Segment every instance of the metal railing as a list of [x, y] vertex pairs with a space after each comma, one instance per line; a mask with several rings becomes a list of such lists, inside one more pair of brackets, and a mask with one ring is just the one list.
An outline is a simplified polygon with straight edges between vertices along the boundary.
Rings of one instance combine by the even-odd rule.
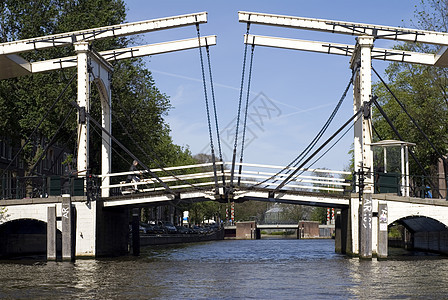
[[[434, 176], [412, 175], [405, 179], [400, 173], [386, 173], [376, 172], [374, 176], [375, 180], [375, 193], [393, 193], [402, 196], [406, 196], [408, 190], [409, 192], [409, 197], [422, 198], [436, 198], [448, 200], [448, 198], [446, 178]], [[410, 185], [405, 185], [407, 181]]]
[[[160, 169], [151, 169], [150, 171], [155, 174], [173, 190], [186, 189], [184, 188], [202, 189], [206, 188], [210, 190], [216, 184], [214, 175], [212, 162], [200, 164], [190, 165]], [[351, 181], [342, 177], [351, 174], [350, 172], [319, 169], [303, 169], [298, 176], [294, 177], [290, 182], [283, 187], [284, 190], [296, 190], [315, 191], [333, 193], [341, 193], [350, 192], [352, 184]], [[148, 171], [142, 170], [116, 173], [104, 175], [99, 177], [110, 177], [110, 184], [101, 186], [102, 189], [110, 189], [111, 196], [136, 192], [150, 192], [163, 191], [165, 188], [154, 178], [148, 177]], [[241, 174], [237, 173], [234, 176], [239, 179], [241, 188], [264, 188], [273, 189], [279, 185], [289, 174], [280, 173], [281, 170], [292, 171], [297, 168], [290, 168], [286, 169], [282, 166], [242, 163], [237, 165], [242, 165], [243, 167]], [[224, 165], [224, 173], [218, 168], [217, 174], [218, 185], [220, 188], [224, 187], [222, 180], [224, 174], [226, 184], [229, 184], [231, 162], [216, 162], [217, 166]]]
[[35, 198], [46, 198], [50, 196], [60, 196], [64, 194], [69, 194], [73, 196], [83, 196], [87, 195], [89, 198], [96, 199], [99, 194], [99, 182], [97, 176], [89, 176], [86, 185], [86, 180], [84, 177], [80, 178], [72, 176], [27, 176], [3, 177], [0, 182], [1, 194], [0, 199], [12, 199]]
[[[123, 195], [138, 192], [160, 192], [166, 189], [154, 178], [148, 177], [148, 171], [142, 171], [114, 173], [103, 176], [88, 176], [87, 180], [71, 176], [43, 176], [7, 177], [2, 178], [0, 182], [1, 192], [0, 199], [40, 198], [65, 194], [76, 196], [86, 196], [93, 200], [99, 197], [100, 189], [109, 189], [111, 196]], [[392, 193], [401, 196], [405, 195], [405, 188], [409, 188], [409, 197], [448, 199], [447, 187], [443, 183], [444, 178], [411, 175], [408, 180], [403, 181], [403, 177], [398, 173], [375, 173], [374, 177], [375, 193]], [[282, 190], [302, 191], [326, 193], [346, 193], [354, 191], [358, 176], [353, 176], [354, 180], [346, 179], [351, 172], [318, 169], [304, 169], [285, 186]], [[195, 189], [212, 192], [216, 185], [212, 163], [205, 163], [150, 170], [173, 190], [188, 189]], [[244, 163], [236, 163], [243, 166], [241, 173], [237, 173], [233, 176], [239, 179], [241, 189], [259, 188], [264, 189], [275, 189], [288, 174], [280, 173], [285, 168], [281, 166]], [[216, 162], [218, 166], [224, 165], [224, 174], [219, 167], [217, 173], [219, 194], [225, 186], [222, 181], [223, 174], [227, 185], [229, 184], [231, 162]], [[100, 180], [105, 177], [110, 177], [111, 184], [100, 186]], [[296, 168], [288, 168], [285, 172], [294, 171]], [[138, 180], [128, 180], [134, 176], [138, 176]], [[405, 186], [402, 182], [409, 182], [409, 186]]]

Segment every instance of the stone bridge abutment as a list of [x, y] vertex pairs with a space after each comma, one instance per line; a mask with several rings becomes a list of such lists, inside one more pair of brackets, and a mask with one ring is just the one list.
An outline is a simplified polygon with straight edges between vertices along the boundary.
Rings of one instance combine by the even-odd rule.
[[[128, 252], [128, 242], [130, 217], [128, 208], [124, 207], [113, 209], [103, 209], [102, 200], [88, 202], [86, 197], [71, 197], [71, 210], [72, 226], [71, 230], [73, 252], [76, 257], [95, 257], [121, 255]], [[4, 207], [0, 224], [0, 232], [10, 236], [12, 224], [23, 224], [23, 226], [14, 226], [18, 232], [17, 237], [35, 241], [29, 245], [35, 245], [35, 252], [45, 252], [47, 248], [47, 234], [49, 222], [49, 208], [55, 208], [55, 232], [62, 232], [62, 236], [69, 233], [64, 232], [63, 221], [68, 212], [63, 209], [63, 197], [41, 198], [13, 200], [0, 200], [0, 207]], [[11, 251], [7, 249], [19, 249], [14, 245], [20, 242], [10, 239], [2, 240], [2, 246], [0, 250], [0, 256], [14, 254], [20, 254], [24, 251]], [[39, 232], [29, 233], [31, 227], [40, 228]], [[28, 220], [32, 220], [33, 226], [27, 226]], [[28, 242], [22, 241], [23, 246]], [[55, 239], [59, 240], [58, 233]], [[57, 246], [58, 253], [61, 247]]]
[[[387, 257], [388, 239], [388, 232], [390, 227], [399, 224], [404, 226], [408, 235], [403, 242], [411, 249], [444, 254], [448, 256], [448, 202], [440, 199], [425, 199], [405, 197], [400, 197], [395, 195], [383, 194], [375, 194], [372, 199], [372, 218], [366, 222], [371, 231], [371, 235], [372, 255], [381, 258]], [[342, 209], [336, 218], [336, 251], [354, 256], [359, 256], [360, 234], [360, 226], [364, 226], [361, 219], [362, 214], [362, 210], [359, 199], [355, 193], [350, 200], [350, 206]]]

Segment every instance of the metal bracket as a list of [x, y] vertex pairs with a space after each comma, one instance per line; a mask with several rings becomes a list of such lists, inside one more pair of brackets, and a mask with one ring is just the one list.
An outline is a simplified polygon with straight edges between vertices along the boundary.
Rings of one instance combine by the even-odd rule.
[[364, 102], [363, 111], [363, 115], [364, 119], [370, 119], [371, 117], [371, 102], [366, 102], [365, 104]]
[[85, 107], [80, 107], [79, 110], [79, 118], [78, 120], [79, 124], [86, 124], [86, 111]]

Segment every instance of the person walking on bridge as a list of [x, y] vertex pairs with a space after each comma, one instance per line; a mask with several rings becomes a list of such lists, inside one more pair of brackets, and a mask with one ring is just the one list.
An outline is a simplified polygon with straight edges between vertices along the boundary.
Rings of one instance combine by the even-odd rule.
[[[138, 163], [137, 159], [136, 161], [135, 159], [130, 167], [129, 172], [134, 172], [133, 174], [129, 174], [127, 178], [126, 183], [136, 182], [140, 182], [140, 178], [134, 173], [139, 170], [137, 168]], [[137, 191], [138, 191], [138, 188], [136, 184], [134, 186], [134, 190]]]

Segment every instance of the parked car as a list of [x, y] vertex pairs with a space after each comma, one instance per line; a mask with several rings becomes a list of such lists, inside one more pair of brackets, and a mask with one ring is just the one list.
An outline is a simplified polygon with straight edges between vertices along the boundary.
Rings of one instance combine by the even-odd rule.
[[188, 234], [190, 233], [190, 229], [184, 226], [176, 226], [177, 232], [181, 234]]
[[196, 233], [203, 234], [207, 233], [205, 229], [202, 227], [195, 225], [193, 226], [192, 227], [192, 228]]
[[167, 233], [167, 231], [165, 227], [160, 225], [152, 225], [153, 227], [153, 233], [156, 234], [163, 234]]
[[177, 233], [177, 230], [175, 226], [171, 223], [167, 221], [163, 222], [159, 222], [159, 226], [163, 227], [166, 231], [166, 233], [173, 234]]
[[151, 228], [150, 228], [151, 226], [150, 225], [143, 222], [140, 222], [139, 227], [139, 231], [146, 234], [146, 233], [150, 233]]

